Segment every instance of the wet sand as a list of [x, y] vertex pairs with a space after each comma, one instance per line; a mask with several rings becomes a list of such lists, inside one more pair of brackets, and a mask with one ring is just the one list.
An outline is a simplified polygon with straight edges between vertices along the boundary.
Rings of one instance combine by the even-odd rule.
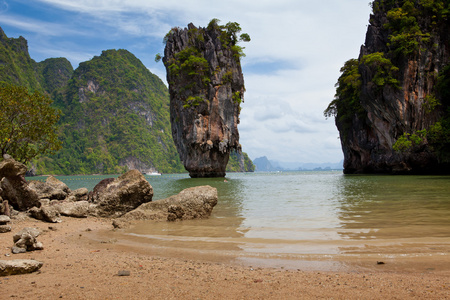
[[[29, 219], [12, 221], [13, 232], [0, 234], [0, 259], [36, 259], [45, 263], [40, 271], [31, 274], [0, 277], [1, 299], [23, 298], [32, 299], [219, 299], [352, 299], [441, 299], [450, 298], [450, 282], [449, 255], [434, 255], [436, 248], [430, 247], [428, 253], [414, 257], [393, 256], [378, 266], [375, 246], [366, 251], [356, 250], [345, 256], [312, 256], [302, 261], [289, 261], [290, 268], [276, 266], [280, 261], [254, 257], [235, 257], [197, 250], [169, 249], [162, 247], [145, 247], [137, 241], [120, 239], [120, 234], [112, 232], [111, 220], [92, 218], [83, 219], [63, 218], [63, 223], [51, 224]], [[44, 250], [13, 255], [10, 251], [13, 234], [25, 227], [41, 228], [42, 233], [38, 238], [44, 245]], [[130, 276], [118, 276], [120, 271], [128, 271]]]

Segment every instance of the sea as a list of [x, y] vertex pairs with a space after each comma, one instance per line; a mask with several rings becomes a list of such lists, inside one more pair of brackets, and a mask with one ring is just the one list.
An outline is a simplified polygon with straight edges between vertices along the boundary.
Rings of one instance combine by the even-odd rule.
[[[154, 189], [154, 200], [162, 199], [178, 193], [186, 188], [208, 184], [218, 189], [218, 203], [209, 219], [177, 222], [141, 222], [116, 234], [115, 239], [125, 245], [127, 241], [164, 252], [174, 251], [209, 257], [218, 256], [248, 265], [321, 270], [338, 270], [350, 264], [357, 265], [361, 268], [391, 264], [401, 270], [408, 270], [412, 265], [425, 270], [450, 269], [450, 176], [417, 176], [345, 175], [340, 171], [298, 171], [282, 172], [228, 173], [225, 178], [191, 178], [186, 174], [163, 174], [159, 176], [144, 175]], [[55, 176], [73, 189], [85, 187], [91, 190], [101, 180], [110, 176]], [[45, 180], [44, 176], [26, 179]]]

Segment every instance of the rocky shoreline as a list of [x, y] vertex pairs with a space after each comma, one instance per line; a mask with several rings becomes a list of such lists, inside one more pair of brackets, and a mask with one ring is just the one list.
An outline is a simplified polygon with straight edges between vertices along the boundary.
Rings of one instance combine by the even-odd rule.
[[[105, 180], [91, 192], [81, 189], [74, 191], [67, 190], [64, 185], [49, 176], [47, 184], [27, 183], [18, 179], [19, 186], [30, 188], [26, 192], [30, 195], [36, 192], [38, 206], [32, 206], [26, 201], [19, 202], [28, 209], [20, 211], [6, 199], [3, 187], [5, 180], [1, 180], [2, 194], [0, 226], [10, 229], [0, 234], [0, 287], [3, 296], [35, 299], [39, 298], [52, 299], [58, 298], [77, 299], [172, 299], [182, 297], [188, 299], [213, 299], [217, 298], [240, 299], [306, 299], [329, 298], [339, 299], [354, 298], [395, 299], [413, 298], [442, 299], [450, 297], [450, 274], [446, 272], [399, 272], [356, 269], [344, 272], [291, 270], [280, 268], [261, 268], [241, 265], [211, 257], [183, 253], [182, 249], [176, 250], [149, 248], [141, 249], [129, 241], [116, 241], [106, 233], [112, 233], [139, 220], [147, 222], [166, 222], [208, 217], [217, 202], [217, 190], [207, 186], [188, 189], [166, 199], [141, 203], [129, 195], [140, 191], [150, 199], [153, 192], [149, 183], [131, 184], [139, 182], [142, 174], [131, 171], [118, 178]], [[85, 202], [86, 213], [72, 217], [61, 209], [66, 205], [75, 207]], [[5, 172], [5, 159], [0, 165], [0, 174], [4, 177]], [[54, 212], [55, 222], [50, 222], [50, 211]]]

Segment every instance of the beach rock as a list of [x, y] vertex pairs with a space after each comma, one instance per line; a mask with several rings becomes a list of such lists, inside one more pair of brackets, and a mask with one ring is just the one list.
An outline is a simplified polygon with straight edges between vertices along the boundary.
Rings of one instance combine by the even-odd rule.
[[68, 201], [87, 201], [89, 192], [87, 188], [79, 188], [71, 192], [67, 198]]
[[114, 178], [107, 178], [102, 180], [94, 187], [93, 191], [88, 194], [88, 201], [92, 202], [96, 202], [98, 199], [100, 194], [101, 194], [106, 190], [107, 186], [115, 180]]
[[19, 211], [24, 211], [34, 206], [39, 206], [39, 198], [36, 192], [28, 187], [28, 183], [26, 181], [23, 176], [17, 176], [15, 177], [5, 177], [1, 180], [0, 184], [1, 188], [1, 196], [3, 199], [7, 199], [9, 204], [14, 208]]
[[[20, 232], [16, 233], [13, 237], [14, 245], [12, 251], [14, 254], [23, 252], [23, 250], [28, 251], [38, 250], [42, 250], [43, 246], [41, 242], [38, 242], [36, 238], [38, 237], [40, 233], [38, 229], [28, 227], [23, 229]], [[21, 251], [22, 252], [17, 252], [17, 251]]]
[[[7, 200], [3, 200], [0, 196], [0, 215], [12, 216], [11, 215], [11, 213], [8, 201]], [[0, 193], [1, 195], [1, 190]]]
[[67, 197], [70, 192], [70, 190], [66, 184], [52, 176], [49, 176], [45, 182], [37, 181], [29, 181], [29, 187], [35, 191], [38, 195], [39, 199], [63, 200]]
[[60, 217], [61, 217], [60, 213], [57, 207], [53, 206], [42, 206], [39, 208], [35, 207], [31, 208], [28, 212], [29, 212], [30, 216], [36, 219], [52, 223], [59, 223], [62, 221]]
[[[178, 194], [167, 198], [143, 204], [136, 209], [126, 214], [121, 218], [123, 221], [134, 220], [146, 220], [169, 221], [185, 220], [209, 217], [214, 207], [217, 203], [217, 189], [210, 186], [199, 186], [197, 187], [189, 188], [182, 191]], [[117, 223], [120, 228], [120, 221]]]
[[98, 189], [93, 197], [94, 204], [96, 204], [96, 214], [103, 217], [118, 217], [138, 207], [140, 205], [152, 201], [153, 193], [153, 188], [141, 173], [137, 170], [131, 170], [129, 171]]
[[5, 225], [0, 225], [0, 233], [6, 233], [11, 231], [12, 229], [10, 225], [9, 225], [3, 224]]
[[87, 201], [80, 201], [72, 202], [68, 201], [64, 201], [60, 203], [59, 203], [55, 206], [61, 215], [71, 217], [81, 218], [85, 218], [88, 216], [91, 209], [91, 204]]
[[12, 177], [23, 176], [26, 174], [27, 168], [25, 165], [19, 162], [15, 161], [12, 157], [8, 155], [4, 155], [4, 160], [0, 162], [0, 178], [5, 177]]
[[37, 271], [43, 266], [43, 262], [38, 261], [34, 260], [22, 259], [17, 259], [15, 260], [0, 260], [0, 276], [6, 276], [31, 273]]
[[4, 215], [0, 215], [0, 225], [5, 225], [9, 223], [10, 223], [11, 220], [9, 216]]
[[[36, 193], [28, 187], [28, 185], [24, 177], [27, 169], [25, 165], [16, 161], [8, 155], [4, 155], [4, 160], [0, 162], [0, 197], [4, 200], [8, 200], [9, 205], [20, 211], [24, 211], [38, 204], [38, 197]], [[5, 211], [5, 206], [1, 208]]]
[[11, 218], [5, 215], [0, 215], [0, 233], [4, 233], [12, 231], [11, 230], [11, 226], [7, 224], [12, 220], [9, 219]]

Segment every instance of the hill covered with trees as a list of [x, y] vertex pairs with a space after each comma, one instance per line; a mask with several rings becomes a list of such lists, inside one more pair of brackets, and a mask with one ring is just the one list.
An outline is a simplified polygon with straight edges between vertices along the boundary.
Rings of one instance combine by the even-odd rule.
[[[61, 110], [62, 115], [58, 125], [58, 135], [62, 143], [62, 149], [54, 155], [39, 158], [32, 163], [36, 174], [74, 174], [121, 173], [129, 169], [137, 169], [143, 172], [157, 171], [166, 173], [185, 172], [171, 136], [168, 90], [160, 78], [150, 72], [133, 54], [126, 50], [108, 50], [88, 61], [82, 63], [75, 71], [66, 58], [52, 58], [38, 63], [29, 57], [27, 41], [23, 38], [8, 38], [0, 28], [0, 81], [26, 87], [30, 92], [38, 91], [51, 97], [54, 102], [53, 106]], [[243, 171], [232, 164], [239, 165], [230, 160], [230, 171]], [[248, 161], [243, 165], [252, 165]]]

